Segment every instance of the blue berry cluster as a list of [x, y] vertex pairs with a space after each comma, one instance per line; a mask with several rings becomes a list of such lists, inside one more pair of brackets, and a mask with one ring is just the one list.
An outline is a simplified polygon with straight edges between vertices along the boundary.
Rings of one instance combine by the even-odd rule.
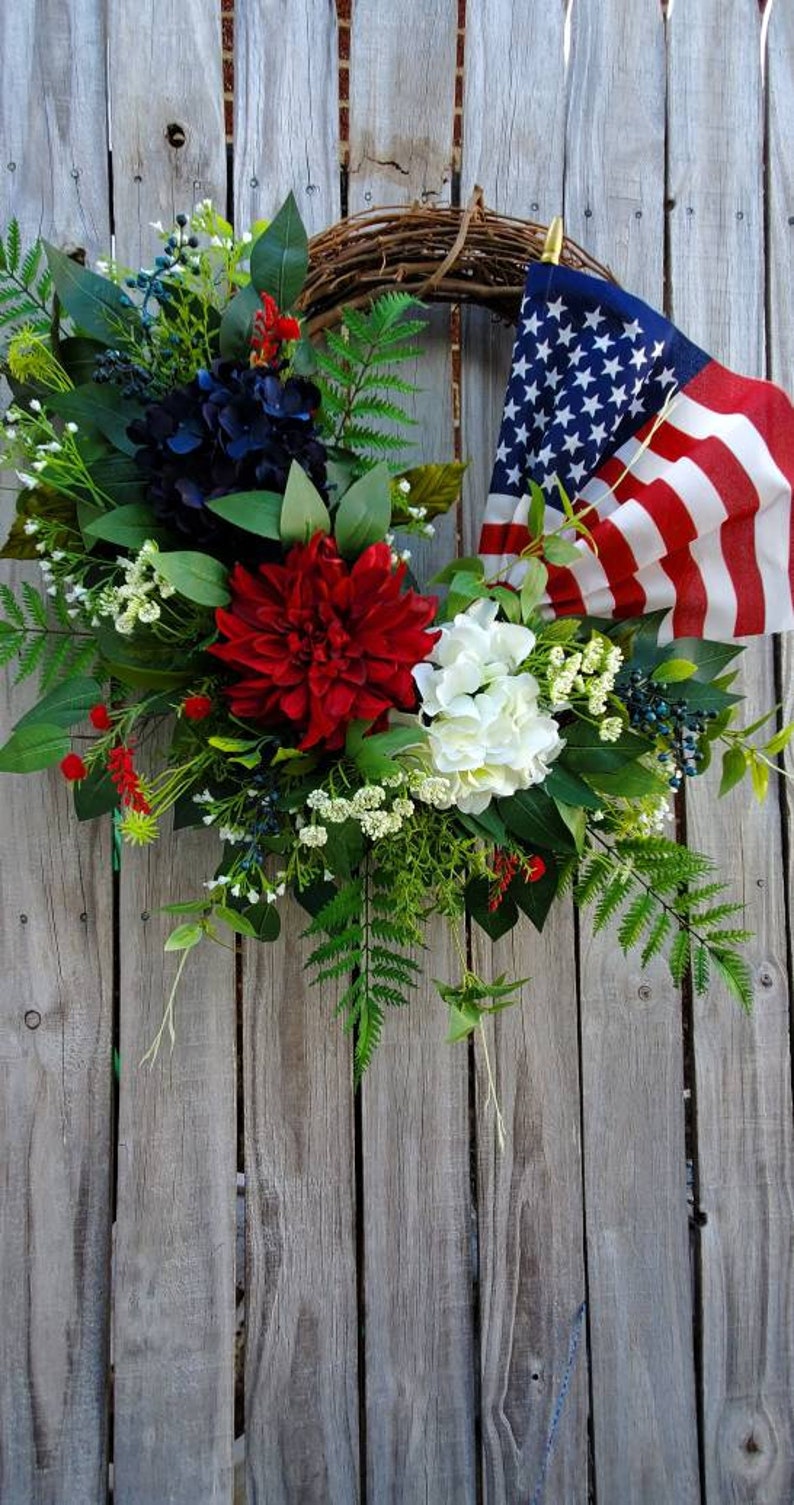
[[269, 770], [255, 775], [252, 781], [252, 787], [258, 790], [256, 801], [257, 813], [253, 820], [246, 828], [250, 838], [248, 847], [239, 864], [242, 871], [247, 872], [254, 868], [261, 868], [266, 860], [267, 852], [261, 844], [266, 837], [276, 835], [279, 830], [279, 821], [277, 811], [279, 800], [279, 793], [272, 781], [272, 774]]
[[644, 672], [635, 668], [619, 691], [628, 711], [630, 724], [633, 729], [666, 745], [657, 755], [669, 775], [668, 781], [671, 788], [678, 791], [684, 778], [698, 774], [704, 755], [698, 745], [707, 723], [717, 715], [713, 710], [704, 711], [691, 706], [685, 697], [670, 699], [668, 686], [656, 683]]
[[[150, 306], [152, 301], [163, 303], [168, 301], [171, 292], [163, 279], [178, 266], [192, 266], [195, 258], [192, 254], [199, 246], [198, 237], [194, 235], [186, 236], [184, 232], [188, 224], [187, 214], [181, 213], [176, 216], [177, 231], [170, 236], [165, 244], [163, 253], [156, 255], [152, 269], [143, 269], [125, 279], [125, 286], [143, 293], [143, 300], [140, 306], [140, 317], [144, 328], [150, 326], [155, 316]], [[130, 305], [132, 300], [124, 295]]]
[[112, 384], [120, 387], [122, 394], [126, 397], [137, 399], [145, 399], [151, 396], [152, 374], [126, 354], [116, 349], [102, 351], [97, 357], [91, 379], [98, 384]]

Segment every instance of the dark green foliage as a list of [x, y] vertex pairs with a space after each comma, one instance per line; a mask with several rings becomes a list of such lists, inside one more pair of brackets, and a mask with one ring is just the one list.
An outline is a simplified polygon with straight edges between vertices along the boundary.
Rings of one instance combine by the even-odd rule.
[[359, 1080], [369, 1064], [380, 1037], [386, 1007], [401, 1006], [408, 1002], [407, 993], [416, 986], [419, 964], [406, 952], [418, 941], [417, 928], [394, 920], [389, 890], [378, 873], [364, 873], [343, 884], [317, 913], [305, 933], [308, 937], [326, 936], [309, 956], [306, 965], [315, 969], [314, 983], [348, 980], [336, 1009], [344, 1018], [346, 1029], [355, 1029], [355, 1081]]
[[39, 239], [29, 248], [23, 249], [19, 225], [16, 219], [12, 219], [4, 239], [0, 236], [0, 330], [5, 343], [23, 326], [31, 328], [39, 335], [49, 334], [51, 319], [49, 304], [52, 287], [52, 279], [49, 270], [42, 266], [43, 246]]
[[21, 583], [19, 600], [7, 584], [0, 584], [0, 667], [16, 658], [20, 659], [14, 683], [21, 683], [38, 671], [41, 690], [47, 690], [59, 679], [89, 672], [98, 660], [97, 645], [92, 637], [75, 634], [62, 595], [46, 598], [28, 582]]
[[712, 905], [709, 901], [725, 892], [725, 884], [696, 882], [713, 869], [709, 859], [662, 837], [648, 838], [615, 840], [611, 845], [597, 837], [598, 849], [591, 850], [581, 867], [574, 891], [578, 905], [595, 904], [594, 930], [599, 930], [622, 911], [616, 936], [624, 952], [642, 942], [641, 960], [643, 967], [660, 952], [674, 931], [668, 955], [671, 976], [678, 987], [690, 969], [696, 994], [705, 993], [714, 970], [745, 1009], [752, 1005], [752, 981], [747, 964], [732, 948], [750, 939], [750, 932], [740, 928], [721, 928], [720, 921], [741, 911], [742, 905], [726, 901]]
[[404, 449], [406, 441], [384, 426], [407, 425], [415, 422], [399, 399], [414, 394], [416, 385], [397, 374], [393, 368], [415, 359], [421, 352], [412, 340], [424, 327], [422, 320], [405, 318], [408, 309], [417, 305], [409, 295], [394, 291], [377, 298], [368, 313], [349, 308], [344, 310], [341, 332], [327, 331], [324, 347], [316, 351], [317, 367], [316, 381], [322, 393], [323, 436], [329, 446], [356, 453], [358, 473]]

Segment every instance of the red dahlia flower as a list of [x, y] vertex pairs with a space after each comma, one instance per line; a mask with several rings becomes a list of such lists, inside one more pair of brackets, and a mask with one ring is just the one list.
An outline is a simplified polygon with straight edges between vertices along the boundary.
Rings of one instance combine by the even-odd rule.
[[230, 574], [231, 607], [216, 611], [217, 626], [228, 641], [209, 650], [244, 676], [227, 691], [233, 714], [247, 720], [267, 724], [290, 723], [301, 734], [301, 749], [321, 746], [331, 750], [343, 747], [347, 726], [355, 720], [374, 722], [392, 707], [410, 711], [417, 703], [411, 670], [430, 653], [439, 633], [426, 631], [435, 613], [436, 600], [409, 590], [401, 592], [406, 566], [394, 567], [387, 543], [371, 544], [352, 565], [342, 559], [332, 538], [318, 532], [307, 545], [294, 545], [283, 563], [261, 565], [255, 576], [237, 563]]

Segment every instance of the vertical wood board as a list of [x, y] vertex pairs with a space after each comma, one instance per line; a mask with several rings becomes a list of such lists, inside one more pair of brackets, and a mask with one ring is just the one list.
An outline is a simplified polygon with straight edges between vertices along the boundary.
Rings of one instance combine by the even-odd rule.
[[[475, 1499], [474, 1410], [472, 1363], [468, 1102], [468, 1069], [466, 1051], [444, 1044], [445, 1013], [432, 988], [432, 976], [447, 977], [457, 965], [445, 925], [435, 921], [427, 928], [423, 981], [406, 1014], [388, 1016], [377, 1054], [362, 1086], [363, 1225], [364, 1243], [366, 1453], [368, 1498], [384, 1503], [432, 1501], [460, 1505]], [[398, 8], [379, 1], [353, 10], [350, 52], [350, 212], [397, 202], [448, 202], [451, 182], [456, 28], [455, 7], [435, 3]], [[452, 454], [451, 376], [446, 311], [434, 312], [416, 375], [423, 389], [417, 401], [416, 460], [442, 459]], [[455, 548], [455, 518], [440, 524], [433, 547], [422, 549], [411, 539], [412, 563], [421, 584]]]
[[[309, 235], [317, 233], [340, 218], [337, 40], [335, 6], [327, 0], [251, 0], [238, 8], [235, 20], [235, 104], [234, 207], [238, 231], [246, 229], [258, 218], [271, 218], [280, 198], [291, 188]], [[263, 39], [277, 37], [277, 57], [263, 67]]]
[[[333, 991], [312, 988], [303, 966], [311, 948], [300, 939], [309, 917], [292, 899], [281, 903], [282, 934], [274, 945], [245, 944], [243, 991], [246, 1206], [246, 1468], [248, 1505], [258, 1502], [354, 1502], [359, 1496], [358, 1375], [354, 1139], [351, 1044], [334, 1015]], [[328, 3], [274, 4], [269, 1], [240, 14], [237, 32], [236, 168], [238, 229], [243, 208], [269, 217], [291, 188], [310, 234], [337, 220], [340, 212], [335, 16]], [[257, 39], [278, 27], [280, 65], [269, 72], [261, 70]]]
[[[16, 1505], [101, 1505], [107, 1489], [107, 1372], [110, 1257], [112, 941], [108, 830], [76, 827], [68, 791], [58, 773], [0, 778], [0, 827], [3, 833], [0, 1016], [0, 1308], [0, 1497]], [[15, 214], [26, 246], [40, 233], [93, 251], [108, 238], [103, 14], [99, 3], [75, 1], [68, 9], [52, 3], [4, 8], [0, 17], [0, 193], [3, 226]], [[5, 671], [0, 714], [0, 739], [5, 740], [15, 720], [38, 698], [35, 678], [12, 690], [12, 671]], [[2, 562], [2, 577], [13, 585], [26, 578], [41, 589], [39, 571]], [[13, 492], [3, 491], [2, 532], [12, 520]]]
[[[494, 946], [473, 926], [473, 965], [484, 976], [530, 977], [516, 1005], [486, 1024], [499, 1101], [506, 1120], [506, 1144], [500, 1152], [481, 1043], [476, 1039], [480, 1338], [483, 1496], [488, 1505], [530, 1499], [542, 1474], [547, 1442], [579, 1306], [585, 1295], [583, 1248], [577, 998], [572, 910], [564, 904], [551, 915], [541, 938], [525, 919], [509, 938]], [[517, 7], [491, 0], [467, 16], [461, 171], [464, 202], [476, 182], [484, 188], [486, 204], [502, 213], [546, 222], [562, 208], [565, 98], [563, 7]], [[464, 493], [463, 553], [475, 553], [497, 440], [514, 331], [503, 327], [479, 309], [464, 312], [461, 382], [462, 454], [469, 463]], [[580, 1331], [577, 1362], [546, 1476], [546, 1499], [573, 1504], [587, 1499], [587, 1357], [585, 1334]], [[544, 68], [532, 70], [532, 88], [519, 61], [544, 58]]]
[[[699, 1496], [684, 1136], [681, 1002], [662, 960], [641, 974], [637, 958], [623, 959], [613, 929], [593, 936], [589, 915], [581, 918], [580, 982], [587, 1257], [589, 1286], [595, 1476], [598, 1499], [628, 1505], [696, 1502]], [[571, 77], [567, 120], [565, 205], [567, 230], [610, 266], [624, 286], [659, 307], [663, 298], [663, 225], [665, 182], [665, 43], [662, 14], [656, 1], [579, 0], [572, 13]]]
[[[712, 856], [745, 909], [745, 924], [757, 934], [748, 954], [756, 981], [754, 1014], [749, 1019], [716, 983], [694, 1010], [702, 1306], [703, 1448], [707, 1500], [787, 1502], [794, 1487], [791, 1294], [792, 1126], [789, 1021], [781, 834], [776, 799], [759, 810], [744, 785], [717, 805], [717, 770], [711, 770], [686, 800], [690, 844]], [[672, 279], [675, 320], [715, 357], [750, 375], [764, 373], [764, 266], [762, 256], [762, 183], [763, 141], [758, 9], [744, 0], [721, 4], [677, 4], [670, 27], [670, 168]], [[774, 704], [771, 643], [758, 639], [746, 652], [739, 686], [748, 697], [742, 714], [749, 720]]]
[[[115, 1490], [117, 1505], [139, 1505], [143, 1499], [177, 1505], [231, 1500], [232, 1476], [236, 1126], [235, 1117], [235, 986], [233, 953], [207, 944], [188, 959], [177, 1001], [177, 1043], [172, 1057], [167, 1044], [151, 1071], [138, 1065], [158, 1027], [179, 960], [161, 949], [173, 921], [156, 912], [165, 901], [200, 897], [202, 881], [215, 871], [219, 851], [215, 834], [182, 832], [172, 840], [167, 824], [160, 842], [143, 854], [126, 848], [122, 859], [120, 913], [121, 1064], [115, 1322]], [[169, 0], [136, 8], [111, 0], [108, 13], [116, 250], [121, 262], [147, 265], [158, 244], [148, 222], [168, 221], [206, 195], [225, 206], [225, 168], [220, 51], [220, 13], [213, 0], [193, 4], [188, 26], [184, 9]], [[183, 128], [184, 146], [168, 144], [170, 125]]]

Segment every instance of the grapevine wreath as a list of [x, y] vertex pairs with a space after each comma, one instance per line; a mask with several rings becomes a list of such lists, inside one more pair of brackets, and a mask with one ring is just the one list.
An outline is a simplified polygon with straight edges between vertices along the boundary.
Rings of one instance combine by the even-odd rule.
[[[549, 254], [545, 228], [491, 214], [477, 194], [467, 209], [384, 210], [350, 219], [308, 242], [292, 195], [269, 223], [239, 237], [208, 201], [158, 231], [162, 251], [140, 271], [105, 261], [93, 269], [43, 241], [25, 249], [14, 221], [0, 244], [0, 321], [12, 401], [4, 417], [3, 450], [20, 480], [16, 514], [2, 557], [37, 561], [43, 586], [1, 587], [0, 660], [41, 679], [41, 696], [0, 750], [0, 770], [29, 773], [55, 764], [73, 789], [77, 819], [112, 818], [119, 840], [137, 847], [201, 822], [213, 831], [203, 883], [194, 894], [164, 895], [176, 975], [150, 1059], [173, 1028], [177, 982], [193, 948], [231, 933], [268, 943], [279, 935], [279, 902], [288, 891], [305, 907], [314, 981], [343, 983], [338, 1012], [354, 1034], [357, 1076], [368, 1065], [389, 1007], [407, 1002], [420, 972], [423, 927], [430, 914], [447, 917], [458, 940], [466, 917], [495, 938], [526, 919], [540, 929], [556, 897], [569, 891], [646, 961], [665, 948], [676, 983], [689, 967], [701, 992], [715, 969], [746, 1006], [752, 985], [740, 948], [748, 936], [706, 858], [676, 843], [669, 820], [672, 794], [721, 750], [725, 790], [749, 770], [759, 797], [791, 729], [738, 731], [730, 667], [739, 645], [659, 632], [665, 610], [607, 614], [555, 606], [554, 580], [577, 560], [591, 565], [598, 552], [591, 516], [551, 471], [556, 507], [528, 464], [518, 480], [519, 540], [508, 567], [485, 557], [454, 560], [427, 586], [411, 578], [407, 543], [457, 500], [463, 464], [411, 462], [409, 403], [426, 302], [471, 302], [513, 321], [521, 308], [527, 263], [560, 260], [560, 273], [609, 289], [608, 273], [567, 239]], [[457, 1041], [518, 997], [518, 980], [475, 976], [460, 945], [460, 978], [437, 985]]]

